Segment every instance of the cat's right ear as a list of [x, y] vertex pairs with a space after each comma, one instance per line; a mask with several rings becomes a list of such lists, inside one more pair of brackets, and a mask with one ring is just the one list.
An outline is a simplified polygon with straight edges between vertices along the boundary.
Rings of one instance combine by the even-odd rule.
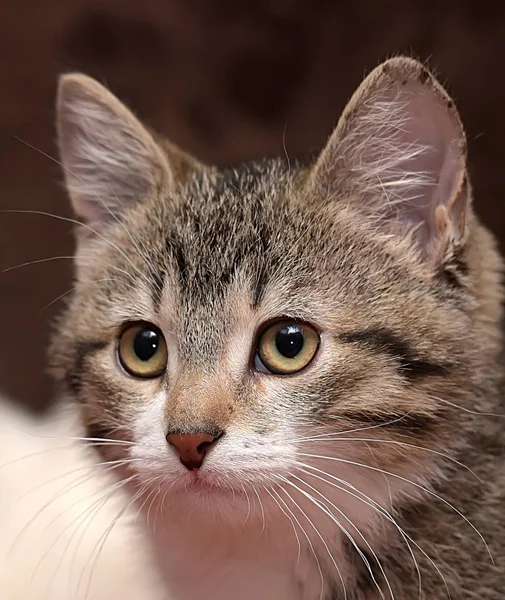
[[466, 169], [466, 143], [464, 131], [453, 102], [439, 83], [418, 61], [404, 57], [397, 57], [387, 61], [372, 71], [352, 97], [338, 124], [312, 170], [309, 181], [320, 197], [333, 198], [344, 198], [373, 217], [377, 225], [383, 225], [402, 235], [407, 233], [424, 258], [438, 264], [461, 247], [466, 239], [466, 217], [470, 201]]
[[57, 125], [59, 149], [67, 186], [75, 213], [86, 223], [99, 223], [118, 219], [124, 212], [160, 189], [172, 185], [174, 176], [167, 154], [135, 116], [111, 93], [94, 79], [81, 74], [67, 74], [60, 77], [57, 105]]

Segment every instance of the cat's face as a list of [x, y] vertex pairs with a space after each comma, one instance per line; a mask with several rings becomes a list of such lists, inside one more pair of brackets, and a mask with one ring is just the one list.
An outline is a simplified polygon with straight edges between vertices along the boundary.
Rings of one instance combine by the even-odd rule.
[[[489, 322], [498, 320], [497, 277], [488, 238], [480, 239], [491, 259], [472, 249], [474, 218], [469, 216], [463, 133], [451, 103], [431, 77], [417, 63], [398, 58], [375, 71], [354, 98], [326, 148], [312, 167], [297, 168], [276, 160], [219, 172], [202, 166], [164, 142], [157, 143], [126, 109], [99, 85], [79, 75], [64, 78], [60, 94], [60, 139], [67, 180], [76, 211], [87, 223], [78, 240], [76, 290], [51, 348], [54, 373], [80, 405], [91, 436], [120, 441], [102, 445], [105, 457], [126, 459], [136, 481], [215, 506], [217, 497], [228, 507], [250, 492], [279, 503], [278, 486], [301, 490], [338, 488], [344, 498], [353, 486], [383, 506], [392, 495], [416, 496], [421, 484], [440, 474], [444, 466], [440, 457], [465, 440], [465, 414], [458, 407], [471, 411], [488, 362], [494, 359], [499, 340], [487, 338], [486, 352], [474, 327], [482, 311]], [[482, 272], [488, 282], [484, 309], [478, 308]]]

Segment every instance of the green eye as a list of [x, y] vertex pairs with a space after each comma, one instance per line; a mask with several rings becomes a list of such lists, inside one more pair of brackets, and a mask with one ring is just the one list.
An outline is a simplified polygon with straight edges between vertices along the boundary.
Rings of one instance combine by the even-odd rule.
[[147, 378], [154, 378], [160, 376], [165, 370], [167, 363], [167, 350], [165, 340], [160, 330], [153, 325], [142, 323], [137, 323], [131, 325], [124, 330], [119, 341], [118, 353], [121, 364], [128, 373], [136, 377]]
[[316, 354], [319, 344], [319, 335], [316, 330], [309, 325], [286, 321], [276, 323], [270, 326], [261, 336], [258, 347], [257, 356], [262, 366], [269, 372], [277, 374], [293, 374], [307, 366]]

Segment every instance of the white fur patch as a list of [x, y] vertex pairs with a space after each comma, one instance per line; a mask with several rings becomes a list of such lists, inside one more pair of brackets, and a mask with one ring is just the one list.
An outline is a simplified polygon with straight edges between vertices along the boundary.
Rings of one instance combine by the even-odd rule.
[[135, 511], [127, 510], [116, 523], [102, 548], [103, 537], [118, 515], [129, 502], [128, 495], [117, 492], [102, 504], [112, 488], [113, 480], [93, 466], [96, 458], [86, 451], [81, 444], [68, 438], [81, 435], [81, 430], [70, 415], [59, 411], [41, 422], [12, 408], [0, 399], [0, 599], [6, 600], [107, 600], [111, 598], [125, 600], [167, 600], [167, 592], [161, 588], [153, 568], [148, 543], [132, 521]]

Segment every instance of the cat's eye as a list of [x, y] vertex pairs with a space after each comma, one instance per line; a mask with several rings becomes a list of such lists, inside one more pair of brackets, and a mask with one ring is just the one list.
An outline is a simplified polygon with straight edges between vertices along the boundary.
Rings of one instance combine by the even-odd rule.
[[309, 364], [315, 355], [319, 346], [319, 333], [312, 327], [303, 323], [283, 321], [269, 326], [261, 336], [258, 346], [256, 362], [259, 369], [276, 374], [292, 374], [298, 372]]
[[119, 359], [124, 369], [130, 374], [136, 377], [147, 378], [154, 378], [160, 376], [165, 370], [167, 363], [167, 349], [164, 337], [160, 330], [153, 325], [145, 323], [136, 323], [128, 326], [123, 332], [119, 341], [118, 350]]

